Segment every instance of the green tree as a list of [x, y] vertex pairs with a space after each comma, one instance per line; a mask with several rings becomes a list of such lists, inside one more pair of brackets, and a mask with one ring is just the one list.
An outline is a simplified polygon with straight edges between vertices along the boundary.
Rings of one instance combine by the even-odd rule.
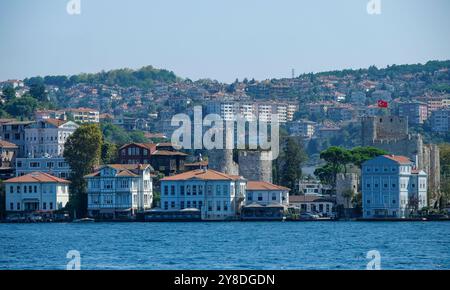
[[31, 119], [33, 117], [34, 113], [38, 107], [39, 104], [37, 100], [29, 96], [22, 96], [24, 97], [14, 99], [6, 103], [5, 107], [4, 107], [6, 112], [10, 114], [11, 116]]
[[302, 174], [301, 167], [302, 163], [307, 159], [301, 147], [293, 138], [288, 138], [284, 151], [284, 163], [282, 167], [281, 178], [281, 184], [291, 189], [294, 194], [298, 192], [298, 183], [300, 179]]
[[352, 163], [353, 163], [359, 167], [366, 161], [374, 158], [378, 156], [385, 155], [389, 153], [387, 151], [372, 147], [355, 147], [349, 152], [352, 156]]
[[3, 88], [2, 93], [6, 101], [8, 101], [14, 99], [16, 96], [16, 92], [14, 88], [14, 87], [9, 85]]
[[117, 148], [116, 144], [110, 142], [104, 141], [102, 145], [101, 158], [103, 164], [111, 164], [116, 163], [117, 159], [118, 148]]
[[76, 211], [78, 217], [86, 215], [87, 205], [86, 183], [84, 176], [92, 172], [95, 167], [99, 165], [101, 157], [102, 139], [101, 130], [97, 124], [84, 124], [77, 129], [66, 141], [64, 153], [64, 157], [69, 164], [72, 171], [70, 178], [70, 203], [69, 208]]
[[29, 94], [41, 102], [45, 102], [48, 101], [48, 95], [46, 91], [45, 86], [44, 84], [34, 84], [30, 86]]

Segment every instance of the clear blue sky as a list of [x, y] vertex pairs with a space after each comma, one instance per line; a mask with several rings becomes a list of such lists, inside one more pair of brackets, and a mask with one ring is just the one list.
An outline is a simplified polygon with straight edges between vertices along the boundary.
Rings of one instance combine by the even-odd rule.
[[366, 10], [367, 0], [81, 0], [81, 15], [69, 15], [66, 11], [67, 0], [0, 0], [0, 80], [50, 74], [73, 74], [83, 72], [94, 72], [124, 67], [137, 68], [146, 65], [169, 69], [181, 76], [197, 79], [206, 77], [223, 81], [231, 81], [245, 77], [258, 79], [290, 77], [292, 67], [299, 74], [305, 72], [364, 67], [374, 64], [380, 67], [390, 64], [417, 63], [435, 59], [442, 60], [450, 59], [450, 0], [381, 0], [381, 15], [369, 15]]

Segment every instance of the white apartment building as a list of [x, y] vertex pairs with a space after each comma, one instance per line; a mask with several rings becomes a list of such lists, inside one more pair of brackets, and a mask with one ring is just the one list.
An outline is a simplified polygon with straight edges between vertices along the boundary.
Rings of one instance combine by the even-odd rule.
[[198, 169], [161, 179], [161, 207], [163, 211], [176, 211], [191, 208], [196, 208], [201, 211], [202, 220], [216, 220], [235, 219], [239, 214], [245, 198], [246, 186], [246, 180], [240, 176], [230, 175], [212, 170], [208, 169]]
[[441, 133], [445, 133], [450, 131], [450, 106], [449, 108], [441, 109], [436, 110], [432, 112], [431, 117], [431, 123], [432, 131], [434, 132]]
[[246, 198], [246, 204], [254, 204], [254, 203], [262, 205], [278, 204], [286, 206], [290, 205], [289, 204], [289, 193], [290, 189], [288, 188], [263, 181], [247, 181]]
[[362, 166], [362, 184], [363, 218], [384, 218], [388, 217], [393, 218], [403, 218], [408, 217], [411, 212], [419, 210], [427, 206], [427, 174], [422, 171], [414, 170], [414, 165], [406, 156], [383, 155], [365, 162]]
[[22, 176], [36, 171], [43, 172], [47, 173], [60, 178], [66, 179], [70, 177], [71, 170], [69, 165], [63, 157], [53, 157], [49, 158], [45, 157], [37, 157], [35, 158], [16, 158], [15, 162], [16, 176]]
[[314, 136], [316, 127], [317, 127], [317, 123], [307, 120], [301, 120], [289, 123], [289, 131], [291, 135], [298, 136], [308, 139], [312, 138]]
[[34, 172], [23, 176], [15, 177], [4, 181], [6, 196], [6, 211], [9, 213], [29, 213], [38, 211], [43, 212], [51, 212], [57, 210], [63, 209], [69, 201], [69, 181], [41, 172]]
[[107, 218], [114, 218], [120, 216], [125, 216], [129, 217], [133, 216], [137, 213], [151, 208], [153, 200], [153, 189], [151, 173], [152, 169], [151, 165], [135, 164], [111, 164], [102, 166], [92, 173], [86, 176], [88, 200], [88, 214], [91, 216]]
[[77, 108], [73, 109], [69, 109], [65, 112], [71, 114], [73, 118], [76, 122], [85, 123], [99, 123], [100, 121], [100, 114], [98, 110], [87, 108]]
[[288, 103], [278, 102], [251, 102], [229, 101], [212, 101], [207, 104], [206, 108], [207, 114], [218, 114], [226, 121], [234, 121], [238, 115], [242, 116], [247, 121], [254, 121], [258, 120], [270, 123], [272, 120], [272, 114], [277, 115], [280, 123], [284, 123], [292, 121], [295, 113], [298, 109], [296, 105]]
[[25, 128], [25, 156], [30, 157], [55, 157], [62, 156], [64, 151], [64, 145], [67, 139], [79, 126], [75, 122], [53, 119], [44, 119], [30, 125]]

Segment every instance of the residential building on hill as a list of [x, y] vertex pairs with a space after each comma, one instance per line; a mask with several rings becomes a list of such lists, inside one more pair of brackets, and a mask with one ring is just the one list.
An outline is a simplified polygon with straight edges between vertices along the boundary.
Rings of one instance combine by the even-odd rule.
[[100, 114], [98, 110], [87, 108], [74, 108], [66, 110], [66, 114], [67, 113], [73, 117], [74, 121], [82, 123], [99, 123], [100, 121]]
[[22, 176], [36, 171], [43, 172], [47, 173], [60, 178], [67, 179], [70, 177], [71, 170], [69, 165], [63, 157], [50, 157], [52, 158], [44, 157], [37, 157], [35, 158], [17, 158], [15, 161], [16, 176]]
[[156, 144], [148, 143], [131, 143], [123, 146], [118, 150], [118, 155], [119, 163], [124, 164], [150, 164], [155, 170], [160, 172], [167, 176], [168, 175], [172, 175], [184, 171], [184, 166], [186, 158], [188, 155], [182, 152], [177, 151], [173, 149], [172, 144], [168, 143], [160, 143]]
[[0, 171], [0, 179], [4, 179], [9, 178], [14, 176], [13, 172], [14, 170], [14, 166], [15, 160], [18, 154], [18, 146], [15, 144], [7, 141], [1, 140], [0, 141], [0, 154], [1, 158]]
[[418, 102], [408, 102], [406, 103], [400, 103], [398, 106], [399, 112], [399, 116], [402, 117], [407, 117], [408, 119], [408, 123], [411, 124], [415, 125], [422, 124], [427, 120], [428, 116], [428, 107], [426, 103]]
[[431, 128], [433, 132], [440, 133], [445, 133], [450, 132], [450, 107], [442, 109], [440, 109], [433, 111], [431, 115]]
[[415, 169], [414, 163], [404, 156], [386, 155], [382, 155], [363, 163], [362, 168], [362, 192], [363, 218], [404, 218], [410, 216], [411, 213], [416, 212], [427, 206], [427, 175], [424, 171]]
[[60, 120], [56, 119], [43, 119], [27, 126], [25, 129], [25, 151], [26, 157], [42, 157], [47, 156], [55, 157], [62, 156], [64, 151], [64, 145], [68, 137], [80, 126], [71, 121]]
[[26, 155], [25, 150], [25, 142], [26, 144], [25, 135], [25, 128], [36, 122], [33, 121], [20, 121], [7, 119], [5, 120], [0, 120], [0, 135], [3, 140], [16, 144], [18, 147], [18, 157], [23, 157]]
[[149, 164], [111, 164], [102, 166], [92, 173], [85, 176], [87, 183], [88, 205], [88, 214], [94, 217], [107, 218], [130, 217], [135, 216], [137, 212], [141, 212], [151, 208], [153, 200], [153, 187], [151, 174], [152, 168]]

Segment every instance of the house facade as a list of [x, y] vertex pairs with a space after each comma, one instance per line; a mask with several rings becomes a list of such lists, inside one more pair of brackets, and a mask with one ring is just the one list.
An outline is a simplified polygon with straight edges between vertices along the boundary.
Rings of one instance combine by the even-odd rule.
[[150, 164], [155, 170], [160, 172], [167, 176], [175, 174], [184, 171], [184, 165], [187, 155], [187, 154], [174, 150], [170, 143], [160, 143], [156, 144], [148, 143], [132, 143], [122, 146], [119, 150], [119, 163], [124, 164]]
[[36, 158], [17, 158], [15, 161], [16, 176], [22, 176], [36, 171], [43, 172], [47, 173], [60, 178], [67, 179], [70, 177], [71, 170], [69, 165], [63, 157], [53, 157], [49, 158], [45, 157], [38, 157]]
[[25, 128], [25, 151], [26, 157], [38, 157], [49, 156], [53, 157], [62, 156], [64, 151], [64, 145], [68, 138], [79, 126], [75, 122], [53, 119], [44, 119], [30, 125]]
[[427, 174], [423, 171], [414, 169], [414, 163], [404, 156], [387, 155], [383, 155], [365, 162], [362, 166], [362, 192], [363, 218], [404, 218], [409, 216], [411, 212], [414, 212], [427, 206]]
[[9, 213], [30, 213], [39, 211], [42, 212], [51, 212], [63, 209], [69, 201], [69, 181], [41, 172], [34, 172], [23, 176], [15, 177], [4, 181], [6, 196], [6, 211]]
[[14, 165], [16, 158], [18, 154], [18, 146], [15, 144], [7, 141], [1, 140], [0, 141], [0, 154], [1, 158], [0, 169], [0, 179], [3, 179], [13, 177]]
[[18, 147], [18, 157], [23, 157], [26, 155], [25, 150], [25, 142], [26, 144], [25, 135], [25, 129], [32, 124], [36, 123], [32, 121], [22, 121], [10, 120], [0, 121], [0, 133], [1, 139], [16, 144]]
[[165, 211], [178, 211], [189, 208], [195, 208], [201, 211], [202, 220], [219, 220], [236, 219], [240, 213], [241, 207], [243, 206], [245, 199], [247, 181], [242, 176], [231, 175], [208, 169], [197, 169], [161, 179], [161, 209]]
[[288, 188], [263, 181], [247, 181], [246, 200], [246, 204], [250, 204], [255, 203], [262, 205], [277, 204], [287, 206], [289, 205], [289, 193], [290, 189]]
[[333, 209], [335, 203], [333, 199], [329, 198], [319, 195], [291, 195], [289, 199], [290, 206], [297, 208], [302, 212], [311, 213], [315, 213], [313, 214], [319, 213], [330, 218], [333, 214]]
[[152, 169], [150, 165], [146, 164], [111, 164], [102, 166], [91, 174], [84, 176], [87, 182], [88, 206], [88, 214], [91, 216], [105, 218], [115, 218], [121, 216], [131, 217], [137, 213], [151, 208], [153, 200], [153, 188], [151, 173]]

